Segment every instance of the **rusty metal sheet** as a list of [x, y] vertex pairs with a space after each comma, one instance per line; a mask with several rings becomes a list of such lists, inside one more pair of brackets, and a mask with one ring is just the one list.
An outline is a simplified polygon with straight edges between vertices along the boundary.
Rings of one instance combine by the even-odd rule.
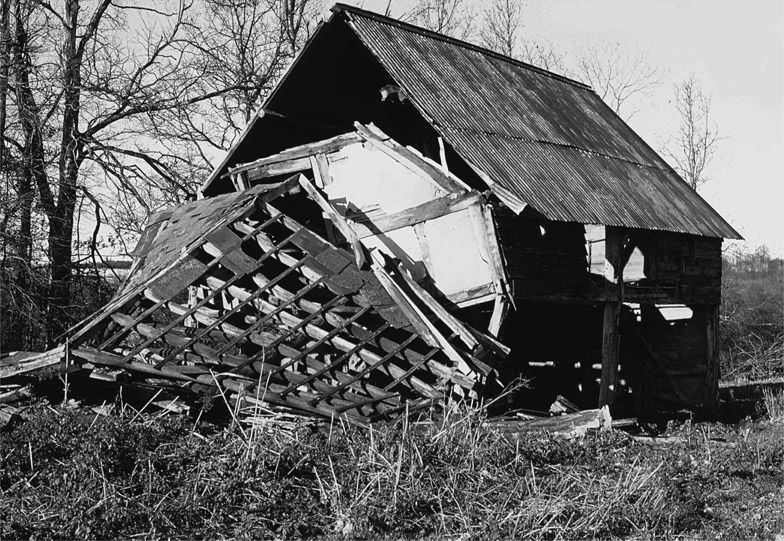
[[514, 209], [527, 203], [551, 220], [595, 223], [697, 234], [714, 237], [740, 238], [739, 234], [695, 192], [689, 188], [656, 152], [651, 148], [587, 86], [487, 50], [352, 7], [340, 5], [331, 24], [342, 14], [359, 38], [409, 96], [414, 104], [461, 156], [485, 172], [495, 184], [490, 188]]

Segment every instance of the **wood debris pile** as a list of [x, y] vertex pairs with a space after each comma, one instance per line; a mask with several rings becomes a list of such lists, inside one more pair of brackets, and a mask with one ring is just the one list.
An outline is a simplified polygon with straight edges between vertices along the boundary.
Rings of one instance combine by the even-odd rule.
[[[282, 411], [323, 417], [342, 416], [360, 423], [388, 418], [401, 413], [436, 407], [456, 397], [477, 397], [498, 384], [493, 364], [509, 350], [489, 336], [459, 321], [403, 270], [395, 260], [363, 246], [304, 176], [298, 174], [281, 183], [260, 185], [237, 193], [205, 199], [153, 215], [134, 253], [134, 264], [112, 301], [105, 308], [70, 330], [61, 346], [43, 354], [16, 354], [0, 359], [1, 381], [44, 370], [82, 371], [103, 379], [121, 374], [133, 380], [263, 405]], [[280, 203], [298, 198], [319, 205], [342, 237], [338, 247], [278, 209]]]

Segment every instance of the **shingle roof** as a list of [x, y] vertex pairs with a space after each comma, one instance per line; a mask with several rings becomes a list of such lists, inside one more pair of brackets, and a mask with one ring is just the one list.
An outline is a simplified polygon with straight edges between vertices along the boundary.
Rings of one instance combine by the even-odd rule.
[[344, 17], [359, 38], [457, 153], [489, 176], [499, 197], [517, 212], [527, 203], [549, 219], [689, 233], [715, 237], [740, 238], [739, 234], [695, 192], [650, 147], [587, 86], [484, 49], [360, 9], [339, 4], [333, 10]]

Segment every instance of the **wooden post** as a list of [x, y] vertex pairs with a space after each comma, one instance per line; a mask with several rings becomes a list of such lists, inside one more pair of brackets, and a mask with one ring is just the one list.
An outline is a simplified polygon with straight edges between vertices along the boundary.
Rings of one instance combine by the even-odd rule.
[[704, 307], [705, 314], [706, 336], [706, 363], [707, 367], [705, 396], [704, 401], [704, 410], [707, 415], [715, 415], [717, 411], [718, 383], [720, 373], [718, 347], [718, 335], [719, 307], [716, 305], [709, 305]]
[[599, 407], [607, 406], [612, 407], [618, 383], [618, 374], [620, 335], [620, 315], [623, 302], [623, 253], [625, 233], [622, 229], [608, 226], [605, 230], [605, 257], [607, 261], [613, 268], [613, 282], [607, 285], [608, 289], [615, 292], [615, 298], [605, 302], [604, 307], [602, 341], [602, 363], [599, 398]]

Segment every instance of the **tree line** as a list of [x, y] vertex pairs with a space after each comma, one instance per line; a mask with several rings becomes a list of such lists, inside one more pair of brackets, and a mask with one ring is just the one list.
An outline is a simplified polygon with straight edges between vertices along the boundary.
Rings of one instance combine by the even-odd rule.
[[[110, 246], [126, 253], [147, 216], [159, 208], [188, 199], [239, 134], [282, 73], [313, 32], [324, 7], [319, 0], [183, 0], [164, 2], [149, 0], [3, 0], [0, 9], [0, 313], [0, 351], [42, 348], [107, 298], [112, 288], [105, 286], [105, 269], [112, 266], [100, 260]], [[631, 99], [661, 83], [662, 74], [642, 57], [625, 56], [621, 49], [589, 50], [577, 59], [568, 59], [548, 44], [526, 40], [526, 3], [520, 0], [492, 0], [480, 9], [466, 0], [420, 0], [403, 12], [394, 13], [390, 1], [386, 13], [439, 32], [475, 42], [510, 56], [587, 81], [616, 112], [629, 119]], [[676, 86], [676, 103], [684, 126], [670, 155], [673, 164], [695, 190], [704, 179], [703, 171], [713, 152], [719, 135], [710, 117], [710, 99], [693, 79]], [[82, 220], [95, 224], [91, 233], [84, 235]], [[99, 233], [109, 224], [112, 235]]]

